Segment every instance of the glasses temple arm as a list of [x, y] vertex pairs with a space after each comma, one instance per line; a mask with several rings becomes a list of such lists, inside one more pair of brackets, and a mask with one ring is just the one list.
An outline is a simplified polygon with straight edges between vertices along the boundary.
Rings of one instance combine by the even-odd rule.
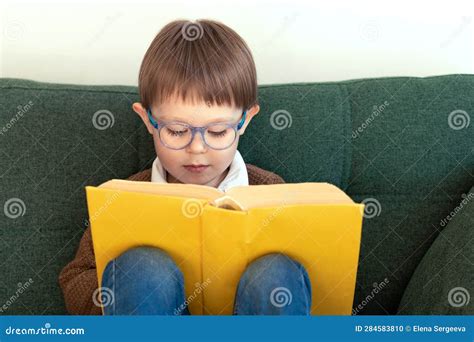
[[246, 109], [243, 113], [243, 117], [241, 121], [239, 123], [237, 127], [237, 130], [241, 130], [240, 129], [243, 125], [245, 123], [247, 111]]
[[147, 114], [150, 122], [153, 126], [154, 127], [157, 129], [158, 129], [158, 124], [154, 118], [152, 117], [151, 112], [148, 108], [147, 110]]

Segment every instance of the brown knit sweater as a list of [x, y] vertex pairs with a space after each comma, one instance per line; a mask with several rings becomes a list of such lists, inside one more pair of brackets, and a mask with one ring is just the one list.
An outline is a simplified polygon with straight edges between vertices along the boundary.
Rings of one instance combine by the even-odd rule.
[[[95, 259], [90, 226], [85, 231], [79, 245], [75, 258], [64, 267], [60, 273], [59, 278], [59, 284], [63, 292], [67, 310], [70, 314], [83, 315], [102, 315], [101, 307], [95, 305], [93, 299], [94, 292], [98, 287]], [[284, 180], [276, 174], [265, 170], [250, 164], [246, 164], [248, 173], [249, 185], [273, 184], [284, 183]], [[151, 181], [151, 169], [148, 169], [131, 176], [127, 179], [135, 181]]]

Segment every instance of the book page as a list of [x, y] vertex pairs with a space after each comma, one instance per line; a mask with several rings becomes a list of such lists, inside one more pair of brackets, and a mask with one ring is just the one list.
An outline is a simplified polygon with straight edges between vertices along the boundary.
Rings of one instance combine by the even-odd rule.
[[225, 193], [216, 188], [193, 184], [167, 183], [157, 183], [114, 179], [101, 184], [99, 187], [118, 190], [136, 192], [156, 194], [189, 198], [205, 199], [209, 201], [211, 205], [225, 209], [238, 210], [244, 211], [252, 208], [274, 206], [302, 204], [350, 204], [354, 203], [350, 197], [337, 187], [329, 183], [318, 183], [314, 182], [300, 183], [293, 183], [241, 186], [235, 187], [230, 189]]
[[114, 179], [101, 184], [99, 187], [103, 188], [120, 190], [125, 191], [147, 193], [190, 198], [205, 199], [211, 201], [222, 196], [224, 193], [216, 188], [201, 185], [191, 184], [169, 183], [157, 183]]
[[350, 197], [343, 191], [336, 186], [329, 183], [324, 183], [309, 182], [305, 183], [290, 183], [280, 184], [243, 186], [235, 187], [227, 191], [227, 196], [231, 197], [235, 203], [237, 203], [242, 210], [259, 207], [302, 204], [350, 204], [354, 203]]

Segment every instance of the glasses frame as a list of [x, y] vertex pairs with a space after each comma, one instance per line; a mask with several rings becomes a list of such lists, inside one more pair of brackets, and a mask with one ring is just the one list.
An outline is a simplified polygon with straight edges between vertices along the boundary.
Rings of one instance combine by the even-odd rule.
[[[212, 123], [205, 126], [198, 127], [190, 125], [186, 123], [178, 121], [169, 121], [157, 120], [153, 117], [150, 109], [147, 109], [148, 118], [153, 127], [158, 131], [158, 135], [161, 142], [164, 146], [173, 150], [181, 150], [186, 148], [193, 142], [196, 132], [199, 132], [206, 146], [214, 150], [224, 150], [230, 147], [235, 141], [237, 137], [237, 132], [241, 129], [245, 122], [246, 118], [247, 110], [243, 110], [242, 117], [237, 123], [228, 123], [224, 122], [220, 123]], [[175, 148], [171, 147], [164, 142], [161, 138], [161, 130], [167, 126], [173, 124], [179, 124], [184, 126], [191, 130], [192, 135], [189, 143], [184, 146], [180, 148]], [[227, 147], [223, 148], [214, 148], [208, 144], [205, 138], [205, 132], [207, 128], [215, 125], [223, 125], [228, 128], [233, 128], [235, 133], [234, 140]]]

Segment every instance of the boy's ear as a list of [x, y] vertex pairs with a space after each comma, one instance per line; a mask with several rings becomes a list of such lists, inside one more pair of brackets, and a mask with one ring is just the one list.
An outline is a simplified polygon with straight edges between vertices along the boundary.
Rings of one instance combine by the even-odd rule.
[[141, 103], [137, 102], [135, 103], [133, 103], [132, 108], [140, 117], [144, 123], [147, 128], [148, 132], [153, 135], [154, 129], [154, 128], [151, 124], [148, 118], [147, 112], [145, 108], [143, 107]]
[[250, 107], [247, 111], [246, 119], [244, 124], [240, 130], [239, 131], [239, 135], [243, 135], [248, 125], [254, 116], [257, 115], [260, 109], [259, 105], [257, 104], [253, 105], [255, 106]]

